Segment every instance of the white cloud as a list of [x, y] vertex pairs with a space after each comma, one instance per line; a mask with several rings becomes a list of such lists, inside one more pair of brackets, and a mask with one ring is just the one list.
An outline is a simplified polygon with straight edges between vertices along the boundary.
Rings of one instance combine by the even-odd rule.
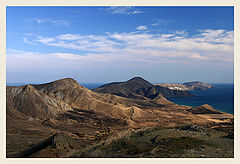
[[111, 12], [113, 14], [120, 14], [129, 15], [133, 15], [143, 13], [142, 11], [137, 10], [132, 7], [128, 6], [113, 6], [106, 9], [106, 10]]
[[38, 41], [45, 44], [55, 41], [55, 39], [54, 38], [50, 38], [46, 37], [38, 36], [36, 41]]
[[159, 24], [157, 23], [153, 23], [152, 26], [157, 26]]
[[29, 41], [28, 38], [24, 37], [23, 39], [24, 43], [31, 44], [32, 44], [32, 41]]
[[56, 26], [63, 26], [61, 25], [65, 26], [69, 26], [69, 25], [68, 21], [58, 20], [49, 20], [49, 23], [51, 23]]
[[71, 60], [90, 61], [96, 61], [100, 62], [109, 61], [114, 61], [119, 62], [123, 61], [159, 62], [177, 62], [182, 61], [192, 63], [192, 62], [201, 60], [210, 62], [214, 61], [233, 62], [233, 31], [219, 30], [201, 30], [195, 35], [191, 36], [190, 37], [186, 31], [176, 31], [171, 33], [153, 34], [143, 32], [117, 33], [108, 33], [105, 35], [92, 35], [70, 34], [64, 34], [53, 37], [47, 37], [39, 36], [35, 39], [26, 39], [30, 42], [37, 42], [45, 45], [65, 48], [71, 50], [78, 50], [82, 51], [86, 54], [82, 56], [77, 54], [67, 53], [55, 53], [55, 57]]
[[152, 26], [165, 25], [170, 24], [168, 23], [172, 23], [175, 21], [173, 20], [167, 20], [163, 19], [159, 19], [154, 22], [156, 23], [151, 24]]
[[189, 57], [196, 59], [204, 59], [202, 60], [208, 59], [206, 57], [199, 55], [201, 54], [195, 53], [193, 54]]
[[200, 35], [199, 40], [201, 41], [210, 42], [223, 43], [221, 44], [227, 43], [225, 44], [232, 43], [233, 43], [233, 31], [226, 31], [221, 29], [217, 30], [214, 30], [208, 29], [206, 30], [199, 30], [200, 34], [198, 35]]
[[139, 26], [135, 29], [140, 30], [147, 30], [147, 26]]
[[186, 34], [186, 31], [182, 30], [178, 30], [174, 32], [177, 34], [181, 34], [180, 35]]
[[58, 35], [58, 39], [63, 40], [77, 40], [82, 38], [83, 37], [77, 34], [64, 34], [59, 36]]
[[8, 64], [12, 63], [10, 61], [14, 60], [18, 62], [21, 61], [29, 62], [30, 61], [40, 61], [44, 59], [48, 58], [52, 55], [36, 52], [31, 52], [19, 50], [11, 49], [7, 49], [7, 53], [6, 58], [7, 56]]
[[37, 23], [39, 25], [48, 23], [53, 25], [56, 26], [67, 26], [65, 27], [69, 26], [69, 22], [64, 20], [57, 20], [45, 18], [32, 18], [25, 20], [30, 23]]
[[135, 10], [131, 13], [134, 15], [135, 14], [139, 14], [143, 13], [143, 12], [136, 10]]

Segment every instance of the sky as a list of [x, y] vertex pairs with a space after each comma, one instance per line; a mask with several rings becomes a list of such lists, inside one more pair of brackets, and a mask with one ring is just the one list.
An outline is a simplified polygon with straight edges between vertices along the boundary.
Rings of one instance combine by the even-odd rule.
[[89, 7], [85, 6], [79, 7], [75, 6], [71, 7], [21, 7], [7, 6], [7, 30], [6, 34], [7, 40], [7, 52], [6, 56], [7, 62], [7, 83], [28, 82], [47, 82], [69, 77], [74, 79], [80, 83], [101, 83], [117, 81], [125, 81], [134, 77], [139, 76], [153, 83], [161, 83], [165, 82], [174, 83], [180, 83], [197, 80], [210, 83], [233, 83], [234, 67], [233, 65], [234, 55], [233, 33], [234, 27], [233, 7], [171, 7], [151, 6], [147, 7], [121, 6], [110, 7], [110, 6]]

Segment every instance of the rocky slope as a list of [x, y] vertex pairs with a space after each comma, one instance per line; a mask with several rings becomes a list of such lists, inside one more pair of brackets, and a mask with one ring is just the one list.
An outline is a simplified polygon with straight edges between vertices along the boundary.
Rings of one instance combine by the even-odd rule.
[[173, 128], [168, 128], [154, 127], [139, 129], [126, 129], [110, 135], [104, 140], [100, 140], [96, 143], [93, 144], [85, 143], [79, 138], [74, 138], [65, 133], [61, 132], [57, 133], [27, 149], [19, 153], [13, 155], [11, 156], [17, 158], [30, 157], [45, 157], [49, 158], [53, 157], [64, 158], [68, 157], [75, 158], [150, 158], [222, 158], [233, 158], [233, 143], [231, 138], [229, 138], [228, 133], [207, 127], [188, 124], [186, 125]]
[[106, 84], [95, 89], [92, 91], [104, 93], [108, 93], [124, 97], [128, 98], [141, 99], [154, 99], [157, 95], [162, 94], [164, 98], [173, 97], [188, 97], [192, 96], [192, 94], [188, 92], [184, 91], [172, 90], [165, 87], [159, 86], [155, 86], [150, 83], [142, 78], [140, 77], [136, 77], [124, 82], [115, 82], [108, 84]]
[[61, 112], [64, 111], [71, 110], [71, 109], [70, 105], [63, 101], [59, 99], [55, 99], [43, 93], [35, 88], [34, 86], [30, 85], [24, 85], [26, 86], [14, 87], [7, 87], [7, 102], [8, 108], [7, 112], [11, 113], [12, 112], [13, 114], [15, 109], [18, 112], [24, 113], [26, 115], [33, 117], [43, 118], [56, 115], [56, 114]]
[[[143, 79], [135, 78], [126, 83], [120, 83], [119, 89], [124, 91], [125, 96], [119, 96], [107, 93], [94, 92], [78, 84], [74, 79], [68, 78], [38, 85], [27, 85], [16, 87], [7, 87], [7, 157], [94, 157], [97, 150], [102, 151], [101, 146], [96, 148], [101, 143], [105, 143], [118, 142], [114, 136], [122, 133], [126, 129], [126, 135], [132, 135], [131, 131], [139, 130], [149, 127], [171, 128], [187, 124], [194, 124], [203, 126], [214, 127], [217, 129], [226, 129], [225, 135], [233, 136], [232, 133], [228, 133], [229, 129], [233, 129], [233, 116], [229, 114], [207, 112], [215, 110], [208, 106], [204, 105], [200, 108], [194, 109], [190, 107], [174, 104], [163, 97], [164, 92], [158, 92], [158, 89]], [[159, 145], [146, 147], [148, 151], [154, 151], [158, 149]], [[153, 153], [153, 156], [145, 154], [144, 157], [163, 157]], [[130, 147], [136, 147], [140, 143], [133, 141], [134, 142]], [[86, 151], [90, 152], [87, 156], [81, 153]], [[129, 157], [129, 154], [122, 153], [121, 156]], [[97, 157], [105, 157], [105, 155], [100, 153]], [[102, 148], [111, 149], [111, 147], [103, 146]], [[133, 156], [134, 157], [140, 157], [141, 153]], [[142, 139], [134, 136], [135, 140]], [[151, 135], [154, 139], [155, 132]], [[114, 156], [119, 157], [116, 153]], [[125, 152], [125, 147], [122, 151]]]
[[38, 85], [28, 85], [17, 87], [7, 87], [7, 103], [9, 108], [8, 112], [11, 112], [12, 110], [16, 110], [29, 116], [43, 119], [49, 117], [54, 117], [57, 115], [65, 113], [69, 111], [74, 111], [74, 109], [79, 109], [89, 111], [93, 111], [99, 113], [103, 113], [106, 115], [114, 116], [123, 118], [128, 115], [125, 113], [127, 108], [133, 105], [130, 100], [128, 101], [123, 98], [117, 96], [111, 95], [105, 95], [100, 93], [96, 93], [80, 85], [73, 79], [68, 78], [55, 81], [50, 83]]

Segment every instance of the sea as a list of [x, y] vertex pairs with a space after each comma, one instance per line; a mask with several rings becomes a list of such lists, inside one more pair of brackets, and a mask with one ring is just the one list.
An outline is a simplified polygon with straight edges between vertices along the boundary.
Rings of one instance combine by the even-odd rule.
[[206, 90], [199, 90], [189, 91], [194, 95], [193, 97], [177, 98], [168, 98], [168, 100], [180, 105], [185, 105], [193, 107], [196, 107], [204, 104], [208, 104], [214, 108], [220, 111], [232, 114], [234, 114], [234, 84], [211, 84], [215, 87], [214, 88], [210, 88]]
[[[193, 97], [177, 98], [168, 98], [168, 100], [180, 105], [185, 105], [193, 107], [196, 107], [204, 104], [208, 104], [214, 108], [220, 111], [232, 114], [234, 114], [234, 84], [211, 84], [215, 87], [205, 90], [199, 90], [189, 91], [194, 95]], [[93, 89], [98, 87], [104, 84], [105, 83], [81, 83], [79, 84], [89, 89]], [[7, 83], [7, 86], [16, 86], [27, 85], [25, 84], [27, 83]], [[31, 84], [30, 82], [26, 84]]]

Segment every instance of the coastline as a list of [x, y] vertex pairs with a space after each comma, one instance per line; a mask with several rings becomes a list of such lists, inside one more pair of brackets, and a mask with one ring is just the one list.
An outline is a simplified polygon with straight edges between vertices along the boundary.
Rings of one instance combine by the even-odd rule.
[[180, 105], [184, 105], [192, 107], [196, 107], [201, 105], [203, 104], [207, 104], [211, 105], [214, 109], [231, 114], [234, 114], [234, 93], [233, 88], [234, 90], [234, 84], [218, 83], [219, 84], [211, 84], [215, 86], [216, 87], [205, 90], [199, 90], [189, 91], [195, 95], [194, 97], [184, 98], [168, 98], [168, 100]]
[[[232, 99], [230, 94], [227, 95], [229, 96], [225, 96], [228, 98], [228, 104], [224, 104], [224, 102], [223, 100], [227, 98], [220, 99], [219, 102], [216, 100], [215, 99], [213, 103], [209, 98], [213, 98], [214, 94], [210, 92], [217, 90], [215, 89], [221, 89], [221, 87], [226, 86], [230, 86], [230, 88], [226, 88], [231, 90], [231, 85], [233, 90], [234, 88], [234, 84], [232, 83], [209, 83], [214, 86], [216, 87], [205, 90], [195, 90], [189, 91], [195, 95], [194, 97], [174, 98], [166, 98], [169, 100], [179, 105], [184, 105], [192, 107], [196, 107], [204, 104], [208, 104], [215, 108], [216, 109], [222, 112], [225, 112], [229, 114], [234, 114], [234, 102], [232, 103], [230, 103], [231, 100], [229, 100], [230, 97], [233, 102], [234, 96], [232, 92]], [[94, 89], [106, 83], [78, 83], [81, 85], [89, 89]], [[7, 86], [18, 86], [30, 84], [34, 84], [32, 83], [26, 83], [22, 82], [16, 83], [10, 82], [12, 83], [7, 83]], [[205, 96], [208, 94], [209, 95], [210, 93], [210, 97], [208, 96], [209, 97]]]

